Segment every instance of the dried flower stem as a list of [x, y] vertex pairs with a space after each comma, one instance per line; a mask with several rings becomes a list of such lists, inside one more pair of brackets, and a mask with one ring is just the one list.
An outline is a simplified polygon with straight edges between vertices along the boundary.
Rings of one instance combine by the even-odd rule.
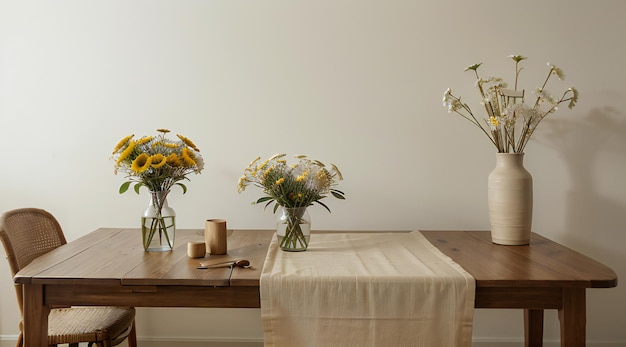
[[[561, 80], [565, 79], [561, 69], [548, 63], [550, 67], [546, 78], [541, 86], [537, 88], [537, 98], [532, 107], [526, 106], [524, 89], [520, 92], [518, 88], [519, 75], [523, 69], [519, 63], [527, 58], [520, 55], [509, 56], [515, 61], [515, 82], [513, 91], [506, 89], [506, 85], [501, 78], [492, 77], [484, 79], [479, 76], [478, 69], [483, 63], [475, 64], [465, 69], [465, 71], [472, 70], [477, 78], [476, 85], [486, 112], [485, 127], [476, 117], [469, 106], [461, 101], [460, 97], [454, 96], [449, 88], [444, 94], [443, 103], [449, 112], [455, 112], [481, 129], [487, 136], [500, 153], [522, 153], [538, 125], [547, 115], [556, 111], [560, 103], [569, 102], [568, 107], [573, 108], [578, 100], [578, 91], [572, 87], [566, 90], [558, 100], [545, 92], [545, 88], [552, 75], [556, 75]], [[517, 133], [516, 128], [517, 123], [521, 123], [521, 131]]]

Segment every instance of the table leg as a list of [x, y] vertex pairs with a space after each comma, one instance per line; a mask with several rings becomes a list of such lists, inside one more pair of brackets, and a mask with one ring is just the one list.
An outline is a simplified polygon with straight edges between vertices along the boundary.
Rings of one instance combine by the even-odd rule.
[[525, 347], [543, 347], [543, 337], [544, 315], [544, 311], [541, 309], [525, 309], [524, 312], [525, 341]]
[[50, 311], [50, 307], [43, 304], [43, 286], [34, 284], [23, 284], [23, 302], [24, 322], [23, 326], [24, 346], [33, 347], [48, 347], [48, 316]]
[[575, 347], [585, 346], [586, 340], [586, 307], [585, 288], [563, 288], [562, 307], [559, 311], [559, 315], [561, 334], [561, 346], [577, 346]]

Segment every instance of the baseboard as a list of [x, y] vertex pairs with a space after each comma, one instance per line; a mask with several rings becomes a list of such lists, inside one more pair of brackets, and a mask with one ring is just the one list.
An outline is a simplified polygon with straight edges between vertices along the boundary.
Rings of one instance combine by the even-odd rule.
[[[142, 347], [263, 347], [263, 341], [258, 339], [222, 339], [218, 340], [202, 339], [161, 338], [156, 339], [152, 338], [144, 338], [138, 337], [138, 345]], [[10, 336], [4, 335], [0, 337], [0, 347], [15, 347], [17, 338], [17, 336]], [[128, 347], [126, 340], [117, 347]]]
[[[498, 339], [499, 340], [491, 339], [474, 339], [472, 343], [472, 347], [524, 347], [524, 342], [520, 339], [512, 339], [508, 340]], [[621, 347], [626, 346], [626, 342], [601, 342], [587, 341], [586, 344], [587, 347]], [[543, 347], [560, 347], [561, 345], [559, 341], [543, 341]]]
[[[218, 340], [204, 339], [182, 339], [178, 338], [168, 339], [164, 338], [154, 339], [149, 339], [138, 337], [138, 345], [142, 347], [263, 347], [264, 344], [262, 339], [222, 339]], [[125, 343], [118, 347], [128, 347]]]
[[[172, 339], [163, 338], [155, 339], [149, 339], [138, 337], [138, 344], [142, 347], [263, 347], [263, 341], [256, 339], [224, 339], [220, 340], [198, 339], [182, 339], [178, 338]], [[500, 340], [482, 339], [478, 340], [474, 339], [471, 347], [521, 347], [525, 344], [520, 340]], [[626, 342], [587, 342], [587, 347], [616, 347], [625, 346]], [[0, 337], [0, 347], [14, 347], [16, 342], [17, 336], [4, 335]], [[561, 344], [557, 341], [544, 341], [544, 347], [559, 347]], [[126, 341], [118, 347], [127, 347]]]

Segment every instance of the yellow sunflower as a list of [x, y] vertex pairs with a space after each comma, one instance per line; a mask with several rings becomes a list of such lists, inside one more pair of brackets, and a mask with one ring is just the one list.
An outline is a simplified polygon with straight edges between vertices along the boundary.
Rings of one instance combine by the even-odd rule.
[[200, 151], [194, 143], [188, 138], [182, 135], [178, 134], [177, 133], [177, 137], [184, 143], [188, 146], [194, 149], [195, 151], [200, 152]]
[[130, 141], [127, 148], [121, 153], [116, 163], [116, 164], [120, 164], [120, 163], [131, 155], [134, 150], [135, 146], [135, 141]]
[[151, 161], [152, 163], [152, 167], [156, 169], [163, 167], [167, 162], [167, 158], [162, 154], [161, 153], [157, 153], [157, 154], [152, 155]]
[[153, 136], [146, 136], [148, 137], [143, 137], [135, 142], [137, 146], [150, 142], [153, 138]]
[[172, 149], [177, 149], [179, 146], [179, 144], [170, 142], [159, 141], [152, 144], [152, 147], [155, 148], [161, 146]]
[[115, 148], [112, 153], [114, 154], [119, 150], [133, 137], [134, 137], [134, 134], [130, 134], [132, 135], [129, 135], [120, 140], [118, 144], [115, 147]]
[[132, 163], [131, 169], [137, 173], [141, 173], [145, 171], [151, 166], [152, 162], [152, 157], [146, 154], [147, 153], [142, 153], [136, 158], [135, 159]]
[[167, 158], [166, 160], [167, 164], [173, 167], [176, 167], [181, 166], [181, 161], [177, 154], [175, 153], [171, 153]]
[[188, 147], [184, 147], [182, 150], [182, 159], [185, 166], [190, 167], [195, 166], [196, 164], [195, 156], [194, 156], [193, 152], [190, 151]]

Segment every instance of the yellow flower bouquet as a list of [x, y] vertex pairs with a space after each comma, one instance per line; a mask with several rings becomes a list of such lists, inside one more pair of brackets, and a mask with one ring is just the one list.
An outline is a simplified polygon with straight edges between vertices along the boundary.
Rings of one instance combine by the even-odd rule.
[[[154, 235], [159, 234], [159, 245], [154, 247], [165, 250], [172, 248], [175, 227], [173, 211], [167, 205], [166, 198], [172, 186], [179, 185], [185, 194], [188, 187], [179, 181], [187, 179], [187, 175], [191, 173], [199, 174], [205, 165], [196, 145], [185, 136], [177, 135], [177, 140], [168, 139], [165, 135], [171, 131], [164, 129], [157, 129], [158, 136], [145, 136], [135, 140], [132, 134], [121, 139], [113, 151], [113, 158], [115, 162], [115, 174], [121, 171], [126, 174], [127, 181], [122, 184], [119, 189], [120, 194], [126, 192], [134, 182], [134, 191], [139, 195], [139, 189], [143, 186], [147, 187], [151, 195], [151, 205], [142, 218], [142, 225], [144, 249], [153, 250]], [[162, 245], [164, 237], [166, 244]], [[168, 212], [166, 217], [164, 211]]]
[[120, 186], [119, 192], [123, 193], [127, 191], [132, 183], [135, 182], [134, 190], [138, 193], [141, 186], [145, 186], [151, 191], [168, 191], [175, 184], [180, 186], [185, 194], [187, 187], [179, 181], [186, 179], [188, 174], [193, 173], [199, 174], [204, 167], [204, 163], [200, 151], [190, 139], [179, 134], [177, 140], [170, 140], [164, 136], [171, 131], [165, 129], [157, 129], [159, 136], [145, 136], [135, 140], [133, 135], [126, 136], [117, 145], [113, 151], [115, 162], [115, 175], [119, 171], [125, 172], [129, 180]]
[[345, 199], [345, 194], [335, 188], [343, 176], [337, 167], [332, 163], [329, 168], [320, 161], [309, 159], [305, 156], [297, 156], [298, 162], [290, 166], [284, 158], [286, 154], [278, 154], [262, 162], [260, 156], [251, 162], [240, 179], [238, 185], [238, 192], [243, 192], [249, 184], [262, 188], [264, 195], [253, 203], [257, 204], [264, 203], [266, 208], [274, 203], [274, 213], [281, 206], [284, 211], [285, 225], [284, 235], [278, 234], [280, 247], [284, 250], [305, 250], [308, 246], [308, 234], [302, 230], [303, 216], [307, 207], [317, 203], [330, 212], [329, 207], [321, 201], [329, 195], [339, 199]]

